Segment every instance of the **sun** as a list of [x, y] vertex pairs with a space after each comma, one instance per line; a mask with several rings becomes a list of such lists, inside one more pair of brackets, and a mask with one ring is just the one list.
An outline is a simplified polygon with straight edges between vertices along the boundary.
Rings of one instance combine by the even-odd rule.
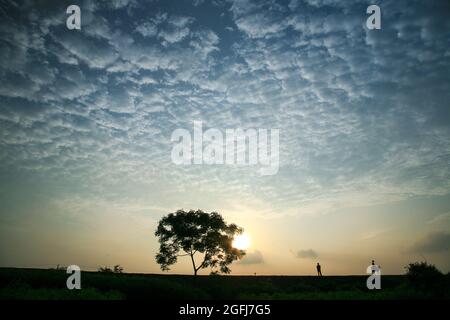
[[250, 240], [248, 235], [244, 233], [245, 234], [238, 235], [235, 237], [232, 243], [232, 246], [237, 249], [242, 250], [244, 250], [248, 248], [250, 244]]

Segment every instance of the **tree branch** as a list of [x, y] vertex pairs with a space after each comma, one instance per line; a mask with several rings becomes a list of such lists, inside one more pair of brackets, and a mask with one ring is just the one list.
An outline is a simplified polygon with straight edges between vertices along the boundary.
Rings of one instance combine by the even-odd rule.
[[197, 270], [194, 259], [194, 254], [192, 252], [191, 250], [190, 255], [194, 271], [194, 275], [197, 275], [198, 268]]
[[204, 258], [202, 262], [199, 266], [196, 271], [200, 270], [203, 266], [206, 261], [207, 253], [206, 251], [205, 254]]

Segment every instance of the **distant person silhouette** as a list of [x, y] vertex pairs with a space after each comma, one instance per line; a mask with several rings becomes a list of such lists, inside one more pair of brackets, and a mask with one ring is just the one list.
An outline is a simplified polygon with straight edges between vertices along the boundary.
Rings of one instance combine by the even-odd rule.
[[[380, 270], [382, 268], [378, 265], [375, 265], [375, 263], [373, 259], [372, 262], [372, 267], [373, 265], [372, 270], [372, 274], [374, 274], [376, 269]], [[375, 266], [378, 268], [373, 268]]]
[[320, 262], [318, 262], [316, 267], [318, 275], [318, 276], [322, 276], [321, 267], [322, 266], [318, 263]]

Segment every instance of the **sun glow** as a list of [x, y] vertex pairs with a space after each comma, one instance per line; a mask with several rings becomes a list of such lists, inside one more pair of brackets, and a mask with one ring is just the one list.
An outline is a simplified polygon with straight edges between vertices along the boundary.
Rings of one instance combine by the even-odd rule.
[[248, 248], [250, 244], [250, 239], [248, 235], [244, 233], [245, 234], [238, 235], [235, 237], [232, 243], [232, 246], [237, 249], [242, 250], [244, 250]]

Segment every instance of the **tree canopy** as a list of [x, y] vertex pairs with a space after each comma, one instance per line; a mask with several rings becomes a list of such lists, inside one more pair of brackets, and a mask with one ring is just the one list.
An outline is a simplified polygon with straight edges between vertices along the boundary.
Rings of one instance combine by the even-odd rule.
[[[219, 213], [215, 212], [208, 213], [201, 210], [191, 211], [178, 210], [165, 216], [160, 220], [155, 234], [158, 238], [160, 245], [159, 251], [156, 255], [156, 261], [160, 266], [162, 270], [170, 270], [170, 266], [176, 263], [179, 257], [184, 256], [190, 257], [195, 276], [200, 269], [211, 267], [212, 273], [230, 273], [229, 265], [234, 261], [240, 259], [245, 255], [245, 251], [233, 248], [232, 243], [234, 236], [243, 232], [243, 229], [234, 224], [227, 224]], [[201, 259], [200, 262], [196, 262], [195, 257], [200, 255]]]

